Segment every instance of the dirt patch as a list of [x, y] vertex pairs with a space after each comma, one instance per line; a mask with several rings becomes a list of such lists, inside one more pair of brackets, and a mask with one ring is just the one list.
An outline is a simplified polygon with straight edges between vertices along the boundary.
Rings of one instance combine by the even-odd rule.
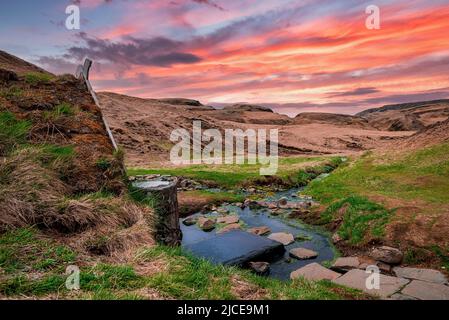
[[231, 276], [231, 291], [234, 296], [238, 299], [245, 300], [260, 300], [266, 298], [267, 294], [266, 290], [260, 288], [253, 284], [248, 283], [237, 276]]
[[134, 266], [136, 273], [142, 276], [152, 276], [159, 273], [163, 273], [168, 271], [169, 269], [169, 261], [168, 261], [162, 257], [159, 258], [151, 261], [147, 261], [139, 263]]

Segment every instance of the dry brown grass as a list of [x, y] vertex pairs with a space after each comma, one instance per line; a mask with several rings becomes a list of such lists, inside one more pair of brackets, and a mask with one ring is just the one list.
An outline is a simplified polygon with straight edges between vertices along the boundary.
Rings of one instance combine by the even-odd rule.
[[[61, 180], [61, 167], [64, 171], [66, 164], [62, 162], [56, 162], [46, 166], [37, 159], [41, 156], [37, 148], [26, 148], [3, 160], [0, 164], [0, 232], [22, 227], [35, 226], [53, 235], [78, 251], [91, 255], [99, 255], [108, 257], [112, 259], [125, 261], [131, 257], [134, 249], [142, 245], [154, 245], [151, 228], [152, 224], [152, 211], [148, 208], [139, 206], [125, 196], [111, 196], [106, 198], [86, 196], [79, 198], [73, 198], [71, 186]], [[118, 156], [109, 169], [114, 172], [122, 170]], [[104, 172], [106, 175], [115, 173]]]

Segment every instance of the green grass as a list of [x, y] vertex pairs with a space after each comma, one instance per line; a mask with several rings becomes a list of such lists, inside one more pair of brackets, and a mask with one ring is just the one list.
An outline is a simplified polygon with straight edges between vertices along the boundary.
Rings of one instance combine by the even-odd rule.
[[[434, 213], [444, 209], [443, 205], [449, 204], [449, 144], [445, 143], [406, 154], [399, 155], [395, 154], [379, 156], [371, 153], [367, 153], [352, 163], [341, 166], [325, 179], [311, 182], [304, 192], [312, 196], [324, 204], [328, 205], [328, 209], [320, 215], [323, 223], [328, 223], [338, 218], [344, 218], [338, 230], [340, 235], [354, 244], [362, 242], [366, 235], [376, 238], [381, 238], [384, 234], [385, 227], [394, 215], [394, 207], [391, 211], [381, 205], [369, 200], [370, 197], [397, 200], [407, 203], [414, 200], [424, 203], [423, 212]], [[348, 207], [343, 217], [338, 217], [338, 210], [344, 206]], [[410, 260], [414, 260], [414, 256], [410, 256]]]
[[28, 133], [31, 127], [30, 121], [17, 119], [13, 113], [9, 112], [0, 112], [0, 155], [6, 155], [13, 150], [19, 145], [25, 143], [27, 138]]
[[386, 158], [382, 163], [377, 163], [380, 159], [375, 155], [369, 153], [357, 160], [351, 165], [344, 166], [334, 171], [332, 175], [322, 181], [312, 182], [305, 191], [325, 203], [330, 203], [336, 200], [346, 198], [354, 194], [366, 196], [377, 195], [405, 200], [422, 200], [434, 205], [449, 204], [449, 161], [449, 144], [446, 143], [427, 148], [399, 157]]
[[[250, 183], [263, 178], [259, 173], [260, 165], [245, 164], [239, 165], [234, 164], [232, 165], [192, 165], [183, 167], [171, 168], [156, 168], [146, 169], [134, 168], [128, 169], [128, 175], [132, 176], [136, 175], [155, 174], [167, 174], [177, 176], [181, 176], [201, 181], [209, 181], [225, 188], [233, 188], [241, 186], [245, 183]], [[321, 173], [329, 172], [341, 163], [341, 158], [309, 157], [289, 157], [287, 158], [279, 158], [279, 169], [276, 176], [284, 180], [285, 183], [291, 185], [303, 185]]]
[[[326, 211], [321, 214], [321, 219], [323, 223], [328, 223], [332, 221], [336, 218], [343, 218], [342, 222], [338, 230], [339, 235], [344, 239], [349, 241], [350, 243], [355, 244], [362, 242], [367, 234], [372, 238], [381, 238], [384, 234], [384, 229], [390, 218], [392, 212], [386, 209], [381, 205], [374, 203], [363, 197], [357, 196], [351, 196], [349, 197], [331, 204]], [[339, 210], [344, 210], [342, 217], [339, 217]]]
[[[296, 280], [292, 282], [286, 282], [273, 279], [260, 277], [238, 268], [212, 264], [205, 260], [192, 257], [181, 249], [161, 246], [141, 249], [134, 259], [140, 265], [154, 265], [153, 271], [147, 274], [138, 274], [133, 265], [96, 263], [90, 266], [80, 263], [80, 291], [75, 297], [86, 299], [123, 299], [132, 300], [145, 298], [137, 293], [140, 288], [151, 288], [164, 297], [180, 299], [233, 299], [238, 298], [235, 288], [236, 277], [250, 286], [253, 290], [262, 290], [260, 298], [267, 299], [327, 299], [358, 298], [364, 296], [356, 291], [342, 288], [325, 281], [319, 282], [310, 282], [303, 280]], [[17, 296], [21, 295], [38, 297], [57, 293], [62, 299], [70, 293], [65, 286], [66, 277], [64, 268], [69, 264], [78, 264], [76, 254], [66, 247], [42, 239], [36, 229], [26, 228], [6, 233], [0, 236], [0, 267], [5, 273], [0, 282], [0, 294], [7, 296]]]
[[[169, 248], [160, 246], [144, 250], [138, 257], [143, 261], [153, 261], [159, 259], [167, 260], [168, 269], [152, 276], [147, 281], [147, 286], [155, 289], [164, 295], [179, 299], [235, 299], [236, 295], [233, 289], [232, 277], [238, 277], [255, 288], [265, 290], [266, 294], [260, 298], [275, 299], [341, 299], [342, 295], [333, 290], [338, 287], [328, 282], [310, 282], [303, 280], [296, 280], [292, 282], [285, 282], [270, 278], [260, 277], [240, 269], [218, 265], [214, 265], [204, 260], [191, 257], [178, 248]], [[355, 291], [339, 289], [355, 298], [360, 295]]]
[[37, 72], [30, 72], [25, 74], [25, 82], [32, 85], [43, 84], [47, 84], [51, 81], [53, 77], [49, 74]]
[[215, 192], [207, 190], [194, 190], [190, 191], [185, 191], [182, 193], [188, 196], [203, 198], [207, 199], [207, 202], [211, 204], [217, 204], [225, 202], [232, 203], [239, 202], [243, 202], [246, 198], [246, 196], [240, 193], [237, 193], [226, 191]]
[[37, 237], [37, 231], [31, 227], [8, 232], [0, 236], [0, 267], [7, 273], [16, 273], [33, 271], [58, 270], [64, 269], [66, 265], [75, 261], [76, 255], [71, 249], [65, 246], [59, 245], [51, 241]]

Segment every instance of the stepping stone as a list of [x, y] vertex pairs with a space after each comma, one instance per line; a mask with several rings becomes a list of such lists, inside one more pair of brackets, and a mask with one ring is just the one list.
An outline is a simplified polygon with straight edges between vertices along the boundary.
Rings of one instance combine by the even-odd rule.
[[229, 215], [231, 216], [221, 217], [217, 218], [217, 223], [230, 224], [238, 223], [239, 221], [239, 217], [235, 215]]
[[250, 233], [257, 235], [263, 235], [267, 234], [271, 232], [271, 229], [269, 227], [265, 226], [261, 226], [259, 227], [254, 227], [247, 230]]
[[394, 270], [395, 274], [399, 277], [416, 280], [420, 280], [430, 282], [442, 284], [446, 284], [448, 281], [444, 274], [437, 270], [427, 269], [414, 268], [404, 267], [396, 267], [392, 270]]
[[191, 217], [188, 217], [182, 221], [183, 224], [187, 226], [191, 226], [196, 224], [198, 221], [198, 217], [194, 216], [189, 216]]
[[390, 264], [399, 264], [402, 262], [403, 256], [403, 252], [398, 249], [391, 247], [386, 246], [383, 246], [375, 248], [371, 251], [370, 255], [373, 259], [384, 262]]
[[198, 220], [198, 226], [204, 231], [209, 231], [215, 228], [215, 220], [204, 217], [200, 217]]
[[289, 253], [290, 256], [300, 260], [303, 260], [315, 258], [318, 256], [318, 253], [312, 250], [311, 250], [304, 248], [293, 248], [295, 249], [291, 249]]
[[293, 235], [289, 233], [285, 233], [281, 232], [279, 233], [273, 233], [268, 236], [269, 239], [279, 242], [286, 246], [294, 242], [295, 241]]
[[268, 275], [270, 270], [270, 264], [267, 262], [249, 262], [249, 266], [252, 271], [259, 275]]
[[414, 280], [404, 288], [401, 293], [421, 300], [449, 300], [449, 286], [444, 285], [435, 283], [427, 282], [419, 280]]
[[284, 246], [280, 243], [269, 239], [265, 237], [257, 236], [244, 231], [234, 230], [193, 244], [186, 246], [186, 250], [198, 257], [204, 258], [214, 263], [218, 264], [242, 266], [246, 265], [251, 261], [271, 261], [274, 257], [278, 257], [283, 255], [285, 251]]
[[342, 275], [338, 273], [324, 267], [317, 263], [312, 263], [294, 271], [290, 275], [291, 280], [303, 277], [308, 280], [316, 281], [323, 280], [332, 280], [336, 279]]
[[363, 270], [357, 269], [353, 269], [348, 272], [344, 275], [337, 279], [333, 281], [334, 283], [356, 289], [361, 290], [369, 294], [374, 295], [380, 296], [382, 298], [387, 298], [397, 292], [401, 290], [405, 285], [409, 283], [409, 280], [401, 278], [393, 277], [379, 274], [379, 278], [380, 282], [379, 289], [368, 289], [366, 285], [367, 279], [368, 277], [373, 275], [372, 273], [368, 273]]
[[241, 229], [241, 225], [237, 223], [233, 223], [225, 226], [219, 230], [218, 229], [217, 234], [220, 234], [225, 233], [230, 231], [235, 230]]
[[336, 271], [345, 273], [346, 272], [350, 270], [358, 268], [360, 266], [360, 262], [358, 257], [339, 257], [332, 266], [331, 269]]

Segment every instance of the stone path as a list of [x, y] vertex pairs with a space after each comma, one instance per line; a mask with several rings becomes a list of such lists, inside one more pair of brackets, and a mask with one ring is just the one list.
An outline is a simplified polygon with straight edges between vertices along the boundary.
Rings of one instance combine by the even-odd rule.
[[448, 282], [446, 278], [442, 272], [436, 270], [428, 269], [424, 269], [404, 267], [395, 267], [393, 270], [396, 276], [415, 280], [419, 280], [441, 284], [447, 284]]
[[414, 280], [403, 289], [401, 293], [405, 295], [410, 296], [422, 300], [449, 300], [449, 288], [448, 286], [435, 283], [418, 280]]
[[396, 276], [379, 274], [379, 289], [372, 288], [373, 282], [368, 277], [372, 276], [372, 273], [366, 271], [367, 265], [374, 265], [381, 266], [380, 270], [390, 270], [390, 266], [377, 261], [365, 262], [361, 259], [357, 257], [344, 257], [336, 259], [330, 270], [316, 263], [310, 264], [291, 273], [291, 278], [294, 279], [302, 276], [307, 279], [316, 281], [325, 279], [330, 280], [335, 283], [341, 285], [360, 290], [364, 292], [384, 299], [399, 300], [449, 300], [449, 285], [446, 276], [441, 272], [437, 270], [405, 267], [396, 267], [392, 270]]
[[382, 298], [387, 298], [397, 292], [398, 292], [406, 285], [410, 282], [410, 280], [379, 274], [380, 280], [379, 289], [368, 289], [366, 283], [367, 285], [367, 278], [372, 275], [372, 274], [360, 269], [353, 269], [348, 272], [342, 276], [332, 281], [337, 284], [361, 290], [369, 294], [374, 295], [380, 296]]

